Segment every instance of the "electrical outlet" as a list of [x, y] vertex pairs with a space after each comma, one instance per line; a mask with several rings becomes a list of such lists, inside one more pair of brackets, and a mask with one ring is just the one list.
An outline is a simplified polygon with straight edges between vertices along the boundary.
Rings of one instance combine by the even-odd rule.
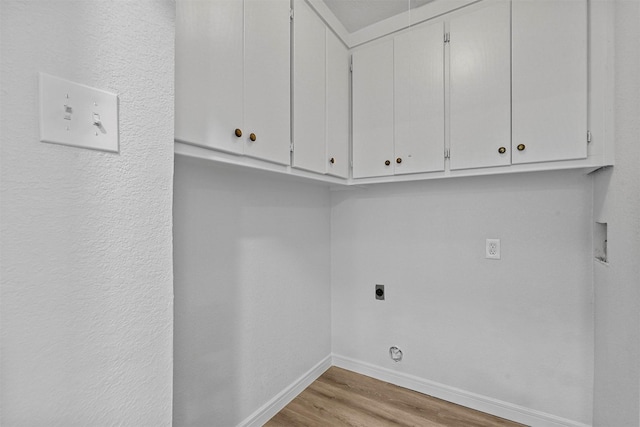
[[500, 244], [500, 239], [486, 239], [486, 252], [485, 257], [488, 259], [501, 259]]

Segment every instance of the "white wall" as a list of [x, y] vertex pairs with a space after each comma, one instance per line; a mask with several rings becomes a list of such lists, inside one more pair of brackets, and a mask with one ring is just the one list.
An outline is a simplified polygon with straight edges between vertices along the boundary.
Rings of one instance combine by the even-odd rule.
[[175, 427], [213, 425], [230, 426], [239, 424], [331, 353], [330, 267], [330, 196], [327, 187], [294, 181], [285, 177], [178, 156], [175, 167], [174, 232], [175, 303], [175, 334], [174, 345], [175, 367], [174, 423]]
[[597, 174], [595, 179], [594, 220], [608, 223], [608, 267], [595, 261], [595, 357], [594, 426], [638, 427], [640, 421], [640, 136], [640, 2], [633, 0], [620, 0], [616, 2], [615, 23], [615, 128], [616, 140], [615, 167]]
[[[593, 344], [591, 233], [592, 178], [575, 170], [383, 185], [357, 191], [332, 193], [332, 314], [333, 352], [338, 355], [546, 413], [589, 424], [592, 416]], [[484, 259], [485, 238], [501, 238], [502, 260]], [[388, 348], [397, 344], [404, 352], [404, 361], [396, 364], [389, 358]], [[374, 284], [386, 285], [386, 301], [374, 300]]]
[[[2, 320], [1, 426], [165, 426], [171, 424], [172, 376], [172, 279], [171, 211], [173, 158], [174, 3], [170, 1], [71, 1], [1, 0], [0, 5], [1, 33], [1, 187], [1, 300]], [[38, 142], [38, 75], [40, 71], [120, 94], [120, 154], [106, 153]]]

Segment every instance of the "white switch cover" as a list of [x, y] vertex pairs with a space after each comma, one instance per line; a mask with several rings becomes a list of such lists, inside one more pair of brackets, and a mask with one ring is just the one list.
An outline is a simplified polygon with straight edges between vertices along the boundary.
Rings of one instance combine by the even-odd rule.
[[118, 107], [118, 98], [116, 94], [93, 88], [46, 74], [40, 72], [40, 141], [112, 152], [119, 152]]

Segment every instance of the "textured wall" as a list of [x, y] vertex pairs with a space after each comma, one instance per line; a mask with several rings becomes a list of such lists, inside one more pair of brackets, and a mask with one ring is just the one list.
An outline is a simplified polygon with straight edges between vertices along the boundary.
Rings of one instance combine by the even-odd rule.
[[[333, 193], [332, 217], [332, 310], [333, 353], [350, 358], [572, 420], [590, 423], [592, 414], [593, 338], [591, 243], [592, 179], [578, 170], [455, 179], [378, 186], [359, 191]], [[485, 238], [501, 238], [502, 260], [484, 259]], [[404, 352], [404, 360], [397, 365], [388, 357], [388, 348], [397, 344]], [[386, 302], [374, 300], [374, 284], [386, 284]]]
[[174, 426], [233, 426], [245, 419], [331, 353], [330, 265], [330, 197], [327, 188], [261, 172], [176, 156], [174, 214], [175, 324], [174, 353], [175, 361]]
[[[140, 427], [170, 425], [172, 389], [172, 269], [171, 220], [173, 156], [173, 49], [175, 5], [172, 1], [70, 1], [2, 0], [0, 4], [1, 34], [1, 244], [2, 366], [1, 381], [2, 426], [97, 426], [116, 425]], [[120, 154], [106, 153], [38, 142], [38, 75], [40, 71], [120, 94]]]
[[595, 175], [594, 220], [608, 223], [608, 267], [598, 262], [594, 262], [595, 300], [595, 352], [594, 426], [637, 427], [640, 423], [640, 194], [640, 5], [637, 0], [620, 0], [616, 2], [615, 21], [615, 167]]

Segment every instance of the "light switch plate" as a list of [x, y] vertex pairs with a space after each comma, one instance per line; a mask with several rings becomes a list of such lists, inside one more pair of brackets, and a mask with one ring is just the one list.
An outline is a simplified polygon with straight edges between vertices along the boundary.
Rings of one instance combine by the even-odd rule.
[[119, 152], [118, 105], [118, 98], [116, 94], [79, 84], [40, 72], [40, 141], [45, 142], [113, 152]]

